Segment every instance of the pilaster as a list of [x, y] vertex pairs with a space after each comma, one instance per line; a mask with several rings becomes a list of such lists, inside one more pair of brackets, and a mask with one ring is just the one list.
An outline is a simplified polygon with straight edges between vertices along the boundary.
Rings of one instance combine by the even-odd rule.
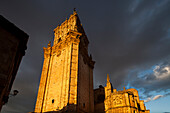
[[45, 48], [45, 47], [43, 48], [44, 52], [44, 60], [42, 72], [39, 86], [38, 94], [35, 108], [35, 112], [40, 112], [42, 111], [45, 97], [45, 93], [47, 81], [48, 75], [48, 69], [50, 64], [51, 52], [51, 47]]

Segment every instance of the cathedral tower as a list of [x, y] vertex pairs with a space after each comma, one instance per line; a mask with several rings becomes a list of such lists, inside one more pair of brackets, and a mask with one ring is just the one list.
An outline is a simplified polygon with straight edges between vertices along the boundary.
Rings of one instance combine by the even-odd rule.
[[72, 15], [70, 15], [69, 19], [64, 21], [61, 25], [54, 29], [54, 34], [55, 36], [53, 46], [49, 43], [47, 48], [43, 48], [44, 50], [44, 61], [43, 66], [37, 99], [35, 108], [35, 112], [41, 112], [60, 111], [88, 113], [88, 112], [92, 113], [94, 110], [93, 77], [93, 73], [94, 63], [91, 56], [88, 55], [88, 46], [89, 42], [81, 24], [78, 16], [75, 10]]

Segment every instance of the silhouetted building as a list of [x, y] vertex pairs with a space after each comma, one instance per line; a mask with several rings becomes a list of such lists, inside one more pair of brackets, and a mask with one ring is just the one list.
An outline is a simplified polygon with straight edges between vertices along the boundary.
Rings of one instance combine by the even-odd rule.
[[98, 87], [100, 88], [94, 89], [94, 112], [97, 113], [105, 113], [105, 108], [104, 104], [105, 96], [105, 90], [103, 86], [101, 85]]
[[20, 63], [22, 58], [25, 54], [26, 47], [27, 41], [29, 36], [6, 19], [2, 16], [0, 14], [0, 111], [1, 109], [3, 104], [7, 103], [12, 85], [14, 80]]

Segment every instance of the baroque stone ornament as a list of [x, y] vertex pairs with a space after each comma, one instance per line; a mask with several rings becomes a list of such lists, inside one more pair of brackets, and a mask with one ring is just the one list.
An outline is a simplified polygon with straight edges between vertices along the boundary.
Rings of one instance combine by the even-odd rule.
[[71, 16], [54, 30], [54, 37], [55, 35], [53, 46], [49, 43], [46, 49], [44, 46], [44, 60], [39, 89], [35, 108], [35, 112], [70, 112], [77, 113], [81, 112], [92, 113], [94, 112], [93, 85], [93, 68], [95, 63], [92, 59], [88, 54], [88, 44], [89, 42], [82, 26], [75, 10]]
[[125, 87], [123, 91], [117, 91], [116, 89], [112, 89], [112, 87], [110, 81], [109, 75], [107, 75], [107, 84], [105, 88], [105, 98], [104, 103], [105, 109], [105, 113], [150, 113], [150, 110], [146, 110], [146, 108], [144, 104], [144, 101], [143, 100], [139, 100], [139, 98], [138, 91], [135, 89], [127, 89], [126, 91]]
[[54, 37], [55, 35], [54, 41], [52, 46], [50, 41], [47, 46], [47, 48], [43, 47], [44, 53], [44, 60], [39, 87], [35, 109], [35, 113], [43, 113], [41, 112], [48, 113], [151, 113], [146, 108], [143, 101], [138, 99], [140, 98], [136, 89], [125, 89], [125, 87], [123, 91], [118, 91], [111, 86], [109, 75], [107, 75], [107, 79], [106, 88], [100, 85], [98, 89], [93, 89], [93, 70], [95, 62], [93, 61], [92, 56], [88, 54], [88, 47], [89, 41], [85, 33], [76, 11], [74, 11], [73, 14], [60, 25], [54, 29]]

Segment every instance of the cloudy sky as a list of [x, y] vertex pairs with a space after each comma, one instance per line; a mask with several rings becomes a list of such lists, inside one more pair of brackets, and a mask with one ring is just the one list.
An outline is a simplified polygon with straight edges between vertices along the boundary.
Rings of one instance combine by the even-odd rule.
[[108, 73], [114, 88], [122, 90], [124, 86], [127, 88], [136, 88], [139, 92], [141, 99], [145, 100], [146, 107], [151, 110], [151, 113], [159, 113], [170, 112], [170, 33], [170, 0], [106, 0], [108, 1], [100, 0], [84, 0], [86, 1], [78, 0], [0, 0], [0, 14], [24, 31], [29, 35], [28, 47], [25, 55], [23, 58], [14, 83], [12, 90], [16, 89], [19, 90], [19, 94], [15, 97], [10, 97], [9, 102], [3, 106], [2, 113], [26, 113], [34, 110], [36, 98], [43, 61], [43, 47], [46, 47], [49, 41], [53, 41], [53, 29], [63, 22], [73, 11], [75, 6], [86, 33], [90, 42], [89, 47], [89, 51], [93, 56], [93, 58], [96, 62], [94, 70], [94, 88], [97, 88], [100, 84], [105, 86], [106, 80], [106, 74]]

